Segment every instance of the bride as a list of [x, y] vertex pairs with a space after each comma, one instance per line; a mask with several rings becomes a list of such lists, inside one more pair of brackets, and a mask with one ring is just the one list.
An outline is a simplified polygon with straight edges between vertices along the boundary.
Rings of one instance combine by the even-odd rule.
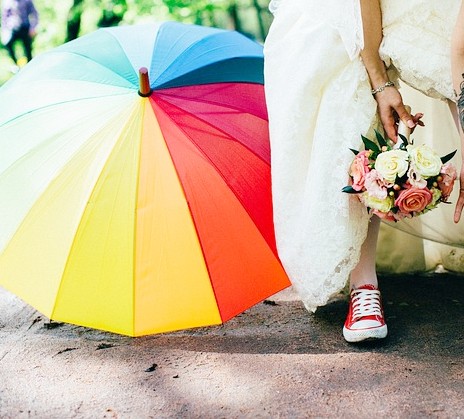
[[[460, 93], [464, 63], [458, 51], [463, 51], [464, 35], [459, 33], [461, 26], [456, 24], [453, 61], [450, 56], [450, 42], [457, 18], [464, 23], [464, 14], [459, 0], [402, 1], [398, 0], [273, 0], [270, 5], [275, 17], [265, 44], [265, 85], [270, 127], [275, 227], [279, 254], [285, 268], [308, 310], [312, 311], [324, 304], [350, 280], [350, 305], [343, 331], [346, 340], [352, 342], [385, 337], [387, 333], [378, 285], [375, 260], [380, 221], [376, 216], [370, 217], [365, 208], [355, 197], [340, 192], [347, 181], [352, 155], [349, 149], [361, 149], [361, 134], [372, 137], [373, 131], [382, 127], [389, 138], [396, 141], [398, 118], [411, 129], [421, 124], [423, 101], [417, 99], [417, 90], [431, 98], [450, 102], [452, 109], [456, 96], [452, 85]], [[405, 270], [418, 270], [418, 264], [399, 263], [392, 240], [393, 236], [408, 234], [409, 255], [420, 256], [420, 237], [445, 245], [464, 246], [463, 236], [454, 234], [456, 227], [453, 223], [459, 221], [464, 202], [464, 192], [456, 186], [452, 199], [458, 204], [451, 210], [444, 205], [419, 218], [398, 223], [392, 227], [382, 226], [379, 255], [378, 269], [385, 270], [392, 266]], [[450, 124], [450, 118], [441, 107], [435, 116], [435, 104], [428, 110], [433, 121], [414, 133], [430, 143], [430, 134], [438, 123]], [[454, 126], [447, 137], [432, 138], [434, 147], [445, 154], [455, 149], [460, 137]], [[408, 103], [421, 112], [411, 115], [403, 104]], [[398, 89], [400, 83], [408, 87], [402, 97]], [[462, 263], [455, 263], [459, 269], [464, 269]], [[442, 263], [435, 255], [435, 263]], [[431, 267], [424, 263], [422, 269]]]

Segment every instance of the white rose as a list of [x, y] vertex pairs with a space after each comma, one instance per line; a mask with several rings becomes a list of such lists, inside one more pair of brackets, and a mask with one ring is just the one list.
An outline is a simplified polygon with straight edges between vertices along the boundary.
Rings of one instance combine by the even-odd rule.
[[411, 164], [415, 167], [415, 171], [420, 174], [423, 178], [427, 178], [433, 176], [437, 176], [440, 172], [442, 166], [442, 162], [439, 156], [429, 147], [425, 145], [415, 147], [413, 146], [408, 146], [408, 150], [411, 160]]
[[368, 192], [365, 192], [361, 194], [360, 193], [359, 197], [362, 203], [367, 207], [377, 210], [381, 212], [386, 213], [394, 206], [394, 201], [393, 197], [389, 196], [383, 199], [378, 198], [369, 194]]
[[379, 154], [375, 162], [375, 168], [386, 181], [389, 182], [394, 183], [397, 176], [401, 177], [407, 172], [409, 164], [408, 161], [408, 152], [403, 150], [391, 150]]

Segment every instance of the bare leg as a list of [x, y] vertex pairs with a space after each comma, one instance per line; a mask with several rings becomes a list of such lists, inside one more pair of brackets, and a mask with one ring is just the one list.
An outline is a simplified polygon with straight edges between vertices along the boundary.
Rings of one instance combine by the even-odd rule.
[[380, 293], [377, 288], [378, 284], [375, 266], [375, 262], [377, 239], [380, 226], [380, 219], [374, 215], [371, 219], [366, 239], [361, 248], [360, 261], [351, 274], [350, 287], [351, 285], [350, 299], [348, 312], [343, 329], [343, 335], [346, 340], [351, 343], [359, 342], [369, 339], [384, 339], [387, 335], [388, 329], [385, 323]]
[[13, 60], [16, 65], [17, 63], [17, 57], [16, 57], [14, 45], [16, 41], [16, 36], [14, 33], [11, 39], [5, 46], [11, 59]]
[[377, 216], [373, 216], [370, 221], [367, 237], [362, 246], [361, 249], [360, 261], [352, 272], [350, 279], [350, 289], [354, 289], [366, 284], [370, 284], [378, 287], [378, 281], [375, 266], [377, 241], [380, 225], [380, 220]]

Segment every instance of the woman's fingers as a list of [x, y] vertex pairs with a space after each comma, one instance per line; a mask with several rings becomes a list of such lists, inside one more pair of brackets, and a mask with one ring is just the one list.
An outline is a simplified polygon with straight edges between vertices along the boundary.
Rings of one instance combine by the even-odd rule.
[[454, 222], [457, 223], [459, 222], [461, 217], [464, 206], [464, 164], [461, 168], [460, 177], [460, 185], [459, 196], [458, 200], [456, 204], [454, 215]]
[[415, 128], [418, 126], [425, 126], [424, 122], [420, 120], [425, 115], [422, 113], [416, 113], [416, 114], [412, 116], [413, 120], [416, 125], [415, 127], [411, 129], [411, 133], [414, 132]]
[[416, 123], [410, 113], [406, 110], [405, 106], [402, 102], [397, 106], [396, 105], [395, 110], [398, 115], [399, 119], [409, 128], [411, 129], [415, 128], [416, 124]]
[[396, 143], [398, 136], [398, 127], [397, 123], [399, 119], [408, 127], [412, 130], [418, 125], [422, 125], [421, 119], [423, 115], [419, 113], [412, 116], [408, 111], [403, 103], [401, 95], [396, 88], [391, 88], [375, 94], [375, 97], [377, 101], [379, 114], [381, 121], [387, 136]]
[[387, 109], [383, 110], [380, 106], [379, 109], [379, 116], [387, 137], [391, 139], [395, 142], [396, 142], [397, 138], [397, 129], [395, 119], [392, 113]]
[[424, 126], [424, 122], [420, 120], [423, 118], [424, 114], [422, 113], [416, 113], [416, 114], [412, 116], [413, 120], [416, 124], [417, 125]]
[[464, 192], [461, 188], [458, 200], [456, 204], [454, 215], [454, 222], [457, 223], [459, 222], [462, 214], [462, 211], [464, 207]]

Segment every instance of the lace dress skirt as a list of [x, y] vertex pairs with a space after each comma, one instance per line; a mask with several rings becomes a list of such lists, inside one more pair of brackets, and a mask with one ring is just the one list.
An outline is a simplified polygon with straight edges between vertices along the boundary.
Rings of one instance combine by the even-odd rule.
[[[359, 55], [362, 44], [362, 28], [358, 0], [281, 0], [265, 45], [265, 83], [270, 125], [274, 211], [277, 245], [282, 262], [307, 309], [312, 311], [327, 302], [332, 295], [344, 287], [351, 271], [359, 260], [360, 248], [366, 236], [369, 219], [365, 209], [355, 197], [340, 192], [348, 181], [348, 169], [353, 157], [350, 148], [359, 149], [361, 145], [361, 134], [370, 136], [378, 126], [376, 103], [371, 94], [367, 74]], [[399, 76], [407, 83], [434, 97], [446, 98], [452, 95], [449, 61], [449, 40], [460, 0], [439, 0], [415, 1], [389, 0], [382, 2], [385, 38], [381, 50], [382, 56], [390, 66], [392, 77]]]

